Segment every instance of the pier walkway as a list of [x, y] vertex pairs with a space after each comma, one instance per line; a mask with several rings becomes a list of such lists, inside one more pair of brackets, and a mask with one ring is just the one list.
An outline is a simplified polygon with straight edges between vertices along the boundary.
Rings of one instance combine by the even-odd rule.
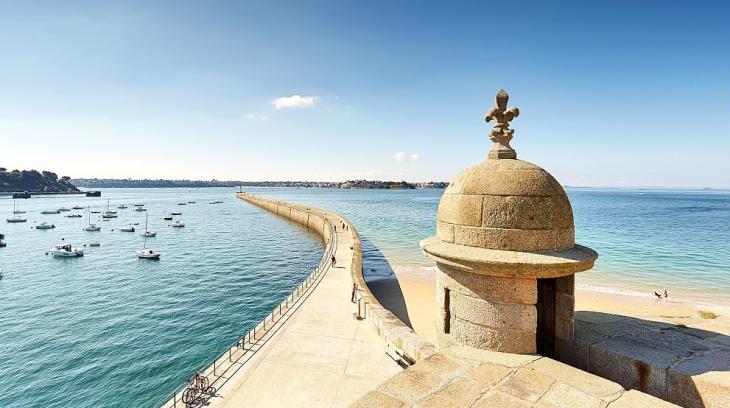
[[295, 406], [320, 407], [346, 407], [379, 384], [402, 370], [385, 352], [385, 344], [370, 323], [354, 319], [356, 305], [350, 302], [353, 234], [340, 228], [343, 220], [337, 215], [312, 209], [337, 227], [336, 267], [328, 269], [305, 297], [299, 306], [292, 309], [289, 316], [281, 321], [254, 355], [218, 389], [218, 395], [208, 401], [211, 408]]

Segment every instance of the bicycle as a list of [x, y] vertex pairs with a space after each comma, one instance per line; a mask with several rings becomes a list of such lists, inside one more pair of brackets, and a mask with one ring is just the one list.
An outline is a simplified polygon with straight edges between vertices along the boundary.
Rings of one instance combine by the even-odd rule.
[[182, 396], [182, 402], [188, 406], [197, 402], [199, 398], [198, 394], [209, 394], [211, 395], [215, 393], [215, 389], [210, 386], [209, 380], [201, 371], [196, 371], [193, 376], [188, 379], [188, 384]]

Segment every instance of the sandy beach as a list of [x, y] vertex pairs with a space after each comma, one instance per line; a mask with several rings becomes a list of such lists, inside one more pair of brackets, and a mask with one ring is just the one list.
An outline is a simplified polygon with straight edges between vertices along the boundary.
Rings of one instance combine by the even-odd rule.
[[[730, 304], [712, 304], [686, 299], [676, 299], [671, 296], [667, 299], [659, 300], [651, 294], [625, 293], [616, 289], [584, 287], [578, 284], [576, 290], [576, 311], [596, 311], [698, 328], [730, 336]], [[402, 265], [392, 265], [397, 279], [387, 279], [374, 282], [369, 286], [379, 300], [419, 334], [433, 342], [434, 333], [435, 303], [435, 273], [424, 272], [424, 268], [414, 268]]]

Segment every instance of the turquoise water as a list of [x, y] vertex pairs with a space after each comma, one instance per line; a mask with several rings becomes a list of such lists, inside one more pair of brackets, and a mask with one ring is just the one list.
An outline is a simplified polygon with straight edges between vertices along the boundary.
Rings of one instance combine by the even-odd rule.
[[[695, 191], [663, 190], [567, 189], [574, 211], [577, 242], [597, 250], [600, 256], [593, 270], [578, 275], [577, 285], [651, 295], [652, 291], [667, 288], [673, 298], [727, 303], [730, 290], [730, 191], [699, 190]], [[368, 272], [375, 268], [375, 274], [391, 272], [382, 260], [384, 256], [396, 270], [402, 270], [427, 278], [434, 270], [434, 264], [422, 255], [418, 246], [419, 240], [435, 234], [435, 216], [442, 190], [372, 191], [360, 190], [270, 189], [246, 189], [250, 192], [332, 209], [350, 218], [367, 241], [364, 245], [364, 262]]]
[[[300, 227], [234, 198], [232, 189], [108, 189], [101, 199], [66, 196], [17, 200], [30, 222], [23, 224], [0, 224], [0, 232], [5, 234], [9, 247], [0, 249], [0, 263], [6, 274], [0, 283], [0, 407], [155, 407], [194, 370], [207, 363], [268, 312], [318, 264], [323, 249], [319, 239]], [[575, 215], [577, 241], [598, 250], [600, 257], [593, 271], [579, 274], [577, 284], [642, 293], [666, 286], [672, 295], [723, 303], [730, 288], [730, 191], [684, 191], [568, 189]], [[356, 224], [363, 239], [365, 268], [373, 276], [391, 276], [392, 268], [426, 278], [433, 275], [434, 264], [422, 255], [417, 242], [434, 234], [435, 213], [442, 190], [388, 191], [264, 188], [248, 188], [248, 192], [329, 209], [342, 213]], [[159, 233], [147, 243], [164, 254], [159, 262], [138, 260], [133, 252], [143, 244], [138, 234], [110, 231], [132, 222], [144, 223], [144, 214], [120, 209], [120, 218], [110, 222], [95, 221], [105, 229], [99, 233], [82, 232], [86, 219], [69, 219], [59, 215], [39, 215], [40, 211], [78, 204], [103, 210], [107, 196], [115, 204], [143, 202], [149, 207], [151, 228]], [[101, 248], [87, 248], [85, 258], [58, 260], [43, 254], [63, 237], [72, 245], [100, 241]], [[179, 231], [161, 219], [164, 211], [179, 211], [187, 226]], [[57, 229], [46, 231], [30, 229], [35, 220], [56, 223]], [[13, 201], [0, 197], [0, 213], [9, 217]], [[177, 207], [178, 202], [191, 200], [197, 203]], [[223, 204], [207, 204], [220, 199]]]
[[[5, 270], [0, 289], [0, 407], [156, 407], [196, 369], [208, 363], [288, 295], [319, 262], [323, 249], [319, 238], [300, 227], [234, 198], [233, 189], [108, 189], [101, 199], [75, 196], [42, 197], [17, 201], [29, 222], [7, 225], [4, 219], [11, 215], [12, 200], [0, 197], [1, 229], [9, 246], [0, 249], [0, 264]], [[159, 236], [148, 239], [148, 246], [163, 253], [160, 261], [137, 260], [135, 250], [142, 247], [140, 232], [144, 227], [145, 213], [119, 209], [119, 218], [110, 222], [94, 221], [104, 229], [98, 233], [81, 231], [88, 219], [39, 214], [42, 210], [81, 205], [103, 210], [109, 197], [114, 207], [120, 203], [146, 203], [150, 216], [150, 226]], [[86, 249], [83, 259], [55, 259], [43, 254], [63, 238], [76, 246], [98, 240], [102, 247]], [[186, 227], [177, 230], [161, 219], [164, 211], [181, 211]], [[36, 220], [56, 224], [53, 230], [30, 229]], [[131, 222], [140, 222], [136, 233], [119, 232], [118, 228]], [[185, 206], [175, 205], [182, 201], [197, 201]], [[219, 199], [223, 204], [208, 204]]]

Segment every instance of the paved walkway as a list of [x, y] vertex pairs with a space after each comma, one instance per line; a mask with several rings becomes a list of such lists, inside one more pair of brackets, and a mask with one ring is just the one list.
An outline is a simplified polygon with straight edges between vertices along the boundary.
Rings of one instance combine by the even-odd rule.
[[[351, 273], [351, 263], [353, 238], [349, 231], [342, 231], [338, 227], [337, 266], [327, 271], [318, 285], [304, 302], [281, 326], [247, 363], [218, 390], [219, 397], [211, 398], [209, 406], [214, 408], [251, 407], [346, 407], [379, 384], [402, 370], [385, 352], [385, 345], [369, 322], [354, 319], [355, 305], [349, 301], [352, 286]], [[340, 226], [340, 218], [330, 213], [329, 218], [333, 224]]]

